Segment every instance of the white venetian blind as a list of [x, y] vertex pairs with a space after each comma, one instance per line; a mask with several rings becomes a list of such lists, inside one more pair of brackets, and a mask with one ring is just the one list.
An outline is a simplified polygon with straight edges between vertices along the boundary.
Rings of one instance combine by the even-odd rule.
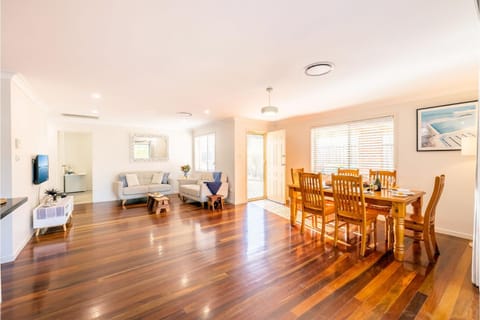
[[215, 171], [215, 133], [208, 134], [194, 137], [194, 162], [196, 171]]
[[393, 120], [392, 116], [358, 121], [336, 125], [315, 128], [311, 129], [311, 163], [313, 172], [332, 173], [336, 173], [338, 168], [359, 168], [362, 175], [367, 175], [370, 169], [381, 169], [390, 170], [394, 169], [394, 164], [393, 145], [394, 141]]

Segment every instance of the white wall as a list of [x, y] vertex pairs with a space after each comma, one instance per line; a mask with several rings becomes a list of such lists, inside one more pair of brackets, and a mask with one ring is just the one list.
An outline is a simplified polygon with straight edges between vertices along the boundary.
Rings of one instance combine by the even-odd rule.
[[474, 183], [474, 159], [470, 157], [462, 157], [460, 151], [440, 152], [416, 152], [416, 109], [425, 107], [465, 101], [477, 99], [477, 92], [460, 94], [446, 98], [428, 99], [411, 103], [395, 104], [391, 101], [389, 104], [369, 106], [362, 105], [338, 110], [284, 120], [273, 124], [271, 129], [286, 129], [287, 170], [293, 167], [303, 167], [307, 170], [311, 170], [310, 157], [310, 129], [314, 127], [370, 118], [388, 115], [394, 115], [395, 135], [395, 162], [398, 175], [398, 181], [401, 186], [423, 190], [428, 192], [424, 198], [424, 208], [428, 201], [433, 188], [434, 176], [442, 173], [446, 175], [446, 183], [443, 195], [438, 205], [436, 225], [437, 231], [465, 238], [472, 238]]
[[[10, 155], [12, 163], [11, 170], [12, 177], [11, 182], [11, 197], [22, 197], [26, 196], [29, 198], [28, 202], [31, 209], [38, 205], [40, 197], [43, 197], [43, 193], [45, 189], [53, 185], [56, 180], [56, 172], [51, 168], [56, 166], [56, 138], [48, 116], [48, 110], [38, 103], [32, 95], [23, 79], [18, 76], [13, 76], [11, 84], [11, 120]], [[50, 167], [49, 174], [50, 180], [40, 185], [33, 185], [33, 178], [32, 161], [36, 154], [48, 154]]]
[[50, 181], [41, 185], [33, 185], [33, 174], [32, 159], [37, 154], [49, 154], [49, 162], [51, 166], [56, 164], [56, 139], [51, 128], [48, 117], [48, 111], [35, 99], [24, 80], [17, 75], [2, 73], [2, 87], [1, 93], [2, 97], [1, 118], [2, 127], [1, 142], [2, 159], [1, 164], [1, 196], [14, 198], [19, 197], [28, 197], [28, 202], [3, 219], [1, 228], [2, 232], [1, 255], [3, 261], [13, 260], [30, 239], [33, 233], [32, 220], [32, 209], [37, 206], [48, 183], [56, 180], [55, 173], [50, 166]]
[[[65, 133], [72, 132], [90, 133], [92, 138], [92, 190], [93, 202], [111, 201], [118, 199], [113, 189], [113, 182], [118, 180], [118, 174], [127, 171], [156, 170], [170, 172], [170, 177], [174, 183], [174, 189], [177, 190], [176, 178], [181, 175], [180, 166], [186, 163], [190, 163], [192, 158], [192, 145], [191, 132], [186, 130], [178, 131], [164, 131], [160, 128], [156, 130], [152, 129], [127, 127], [99, 124], [94, 120], [72, 121], [66, 120], [62, 118], [57, 118], [55, 122], [57, 130], [64, 131]], [[147, 162], [131, 162], [129, 150], [130, 135], [134, 133], [145, 134], [160, 134], [169, 136], [169, 160], [165, 161]], [[57, 185], [61, 186], [63, 182], [59, 180]], [[57, 165], [61, 166], [61, 162]]]

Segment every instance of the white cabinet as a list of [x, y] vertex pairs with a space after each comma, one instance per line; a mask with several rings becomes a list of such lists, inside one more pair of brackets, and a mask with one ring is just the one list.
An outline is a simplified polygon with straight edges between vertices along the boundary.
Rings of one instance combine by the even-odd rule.
[[76, 174], [68, 174], [64, 175], [64, 186], [65, 192], [78, 192], [85, 191], [87, 190], [86, 175], [85, 173], [80, 173]]
[[33, 210], [33, 227], [37, 229], [35, 234], [38, 236], [40, 229], [48, 227], [63, 225], [64, 232], [66, 229], [66, 224], [72, 213], [74, 205], [73, 200], [73, 196], [68, 196], [64, 198], [58, 198], [57, 202], [53, 205], [49, 206], [41, 205], [37, 207]]

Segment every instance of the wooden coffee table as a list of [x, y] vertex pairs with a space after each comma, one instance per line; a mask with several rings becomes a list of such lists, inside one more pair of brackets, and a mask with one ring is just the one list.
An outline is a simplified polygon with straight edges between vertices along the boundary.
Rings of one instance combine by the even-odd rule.
[[169, 204], [169, 198], [164, 195], [160, 193], [151, 193], [147, 194], [147, 207], [150, 213], [151, 212], [155, 211], [155, 213], [158, 214], [164, 209], [166, 214], [167, 213], [168, 213], [170, 209]]

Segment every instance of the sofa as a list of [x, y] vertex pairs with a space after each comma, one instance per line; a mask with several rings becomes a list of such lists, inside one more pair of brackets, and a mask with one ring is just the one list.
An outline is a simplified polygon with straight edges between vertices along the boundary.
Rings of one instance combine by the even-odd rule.
[[[184, 201], [188, 200], [187, 199], [199, 202], [204, 206], [205, 206], [208, 200], [207, 196], [212, 195], [212, 193], [205, 182], [213, 182], [214, 180], [212, 172], [196, 172], [186, 179], [178, 179], [179, 197]], [[229, 186], [227, 177], [222, 173], [220, 180], [222, 182], [216, 194], [224, 196], [224, 198], [227, 198], [229, 193]]]
[[137, 171], [131, 172], [120, 173], [118, 176], [119, 180], [114, 182], [114, 189], [118, 197], [122, 202], [122, 207], [125, 208], [127, 200], [147, 197], [147, 194], [157, 192], [164, 194], [172, 194], [173, 189], [168, 172], [154, 171]]

